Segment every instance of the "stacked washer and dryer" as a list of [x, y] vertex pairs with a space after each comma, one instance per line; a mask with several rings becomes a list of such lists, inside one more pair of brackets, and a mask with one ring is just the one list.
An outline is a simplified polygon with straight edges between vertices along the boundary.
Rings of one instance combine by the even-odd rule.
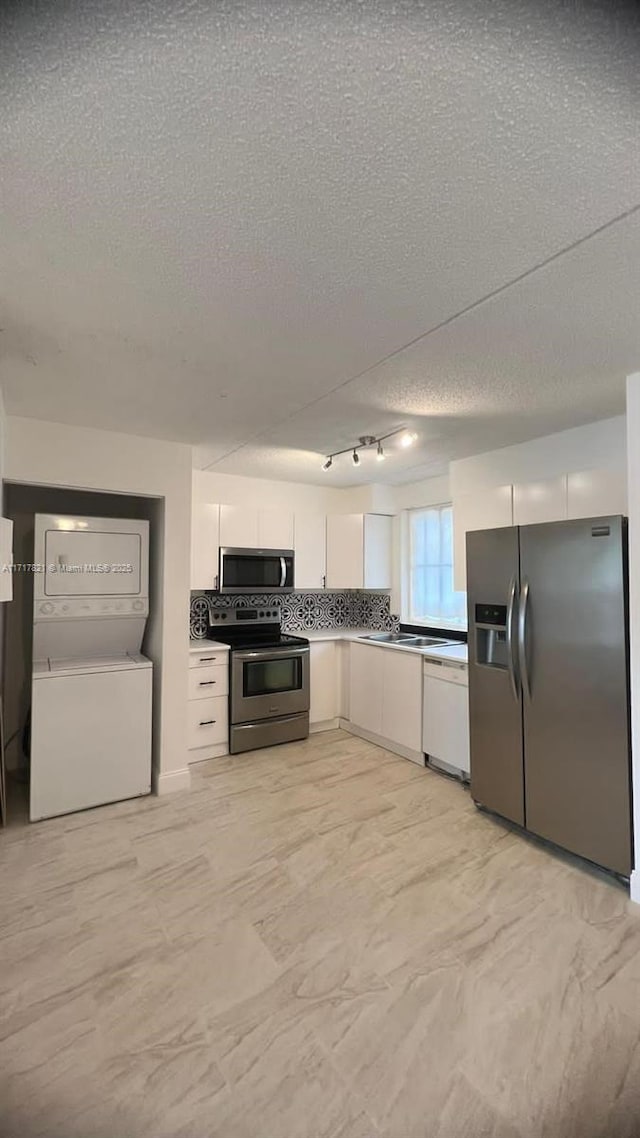
[[40, 514], [35, 517], [33, 660], [31, 731], [30, 820], [34, 821], [149, 793], [151, 786], [152, 662], [140, 653], [149, 610], [148, 582], [149, 528], [148, 521]]

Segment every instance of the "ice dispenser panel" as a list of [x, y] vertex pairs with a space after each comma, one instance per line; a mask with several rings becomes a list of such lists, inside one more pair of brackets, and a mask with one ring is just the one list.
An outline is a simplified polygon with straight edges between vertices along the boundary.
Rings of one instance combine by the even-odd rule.
[[507, 606], [498, 605], [476, 604], [475, 612], [476, 662], [481, 665], [507, 670], [508, 666], [507, 633]]

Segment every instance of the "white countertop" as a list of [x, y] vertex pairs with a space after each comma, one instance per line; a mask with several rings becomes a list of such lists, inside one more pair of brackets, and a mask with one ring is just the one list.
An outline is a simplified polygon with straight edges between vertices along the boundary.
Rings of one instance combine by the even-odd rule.
[[212, 649], [229, 652], [229, 645], [206, 638], [201, 638], [203, 639], [190, 640], [189, 645], [189, 651], [194, 653], [197, 652], [208, 651]]
[[[390, 643], [371, 641], [361, 641], [362, 637], [370, 634], [373, 630], [365, 628], [334, 628], [323, 630], [306, 630], [293, 633], [307, 638], [310, 643], [336, 641], [363, 642], [377, 647], [399, 651], [418, 653], [426, 658], [449, 659], [458, 662], [467, 662], [468, 656], [467, 644], [459, 643], [446, 646], [423, 648], [412, 647], [405, 643]], [[199, 652], [213, 649], [223, 651], [229, 651], [229, 645], [208, 639], [190, 640], [190, 652]]]
[[344, 628], [336, 628], [324, 630], [306, 630], [299, 634], [308, 638], [310, 643], [328, 641], [356, 641], [366, 643], [382, 648], [408, 652], [417, 653], [425, 657], [432, 657], [436, 659], [448, 659], [458, 662], [468, 662], [468, 651], [467, 644], [460, 643], [444, 646], [424, 648], [414, 647], [402, 642], [393, 643], [370, 641], [361, 641], [362, 637], [370, 634], [373, 630], [365, 628], [360, 629]]

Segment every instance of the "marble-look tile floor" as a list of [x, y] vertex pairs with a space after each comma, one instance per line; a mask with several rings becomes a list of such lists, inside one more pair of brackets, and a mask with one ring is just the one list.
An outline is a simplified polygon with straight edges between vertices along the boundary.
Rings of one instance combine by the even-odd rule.
[[3, 1138], [537, 1138], [636, 1138], [640, 1133], [640, 915], [620, 885], [534, 843], [478, 812], [463, 787], [342, 732], [330, 732], [300, 743], [193, 767], [193, 790], [186, 795], [138, 800], [0, 833], [0, 1133]]

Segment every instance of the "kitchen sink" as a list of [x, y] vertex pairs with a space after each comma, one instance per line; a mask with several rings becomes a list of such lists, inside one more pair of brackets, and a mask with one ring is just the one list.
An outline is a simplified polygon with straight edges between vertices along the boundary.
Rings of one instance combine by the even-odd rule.
[[382, 632], [363, 635], [358, 638], [383, 643], [392, 643], [405, 642], [416, 638], [410, 634], [394, 633], [386, 632]]
[[411, 638], [411, 646], [418, 647], [432, 647], [452, 645], [456, 643], [456, 641], [438, 638], [416, 636]]
[[445, 638], [425, 637], [413, 634], [401, 633], [382, 632], [363, 635], [358, 638], [379, 643], [401, 643], [409, 647], [422, 648], [429, 647], [450, 645], [457, 642]]

